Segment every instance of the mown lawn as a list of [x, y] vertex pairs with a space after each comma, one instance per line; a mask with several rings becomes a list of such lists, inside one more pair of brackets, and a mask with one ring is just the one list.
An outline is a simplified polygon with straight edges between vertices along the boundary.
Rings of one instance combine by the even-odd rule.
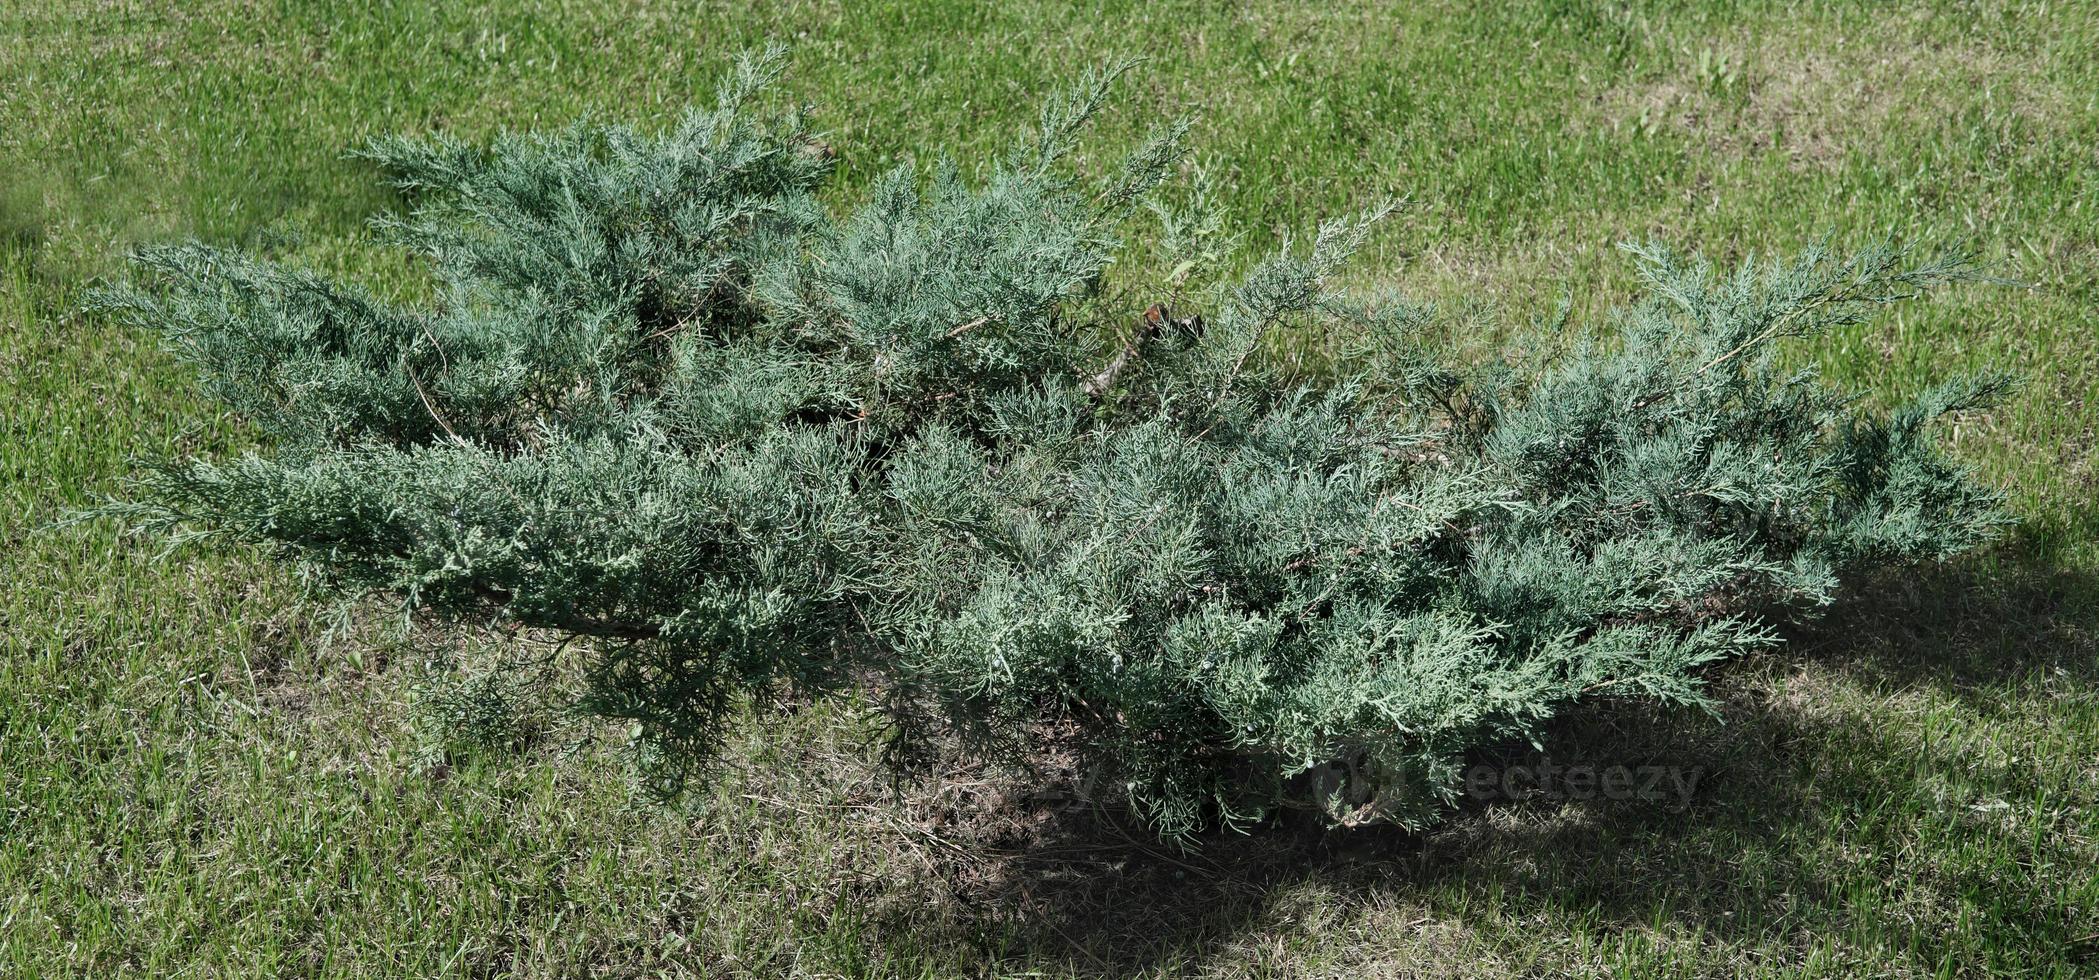
[[[169, 3], [5, 0], [0, 15], [0, 815], [0, 975], [757, 975], [1204, 974], [1278, 976], [1473, 975], [2080, 976], [2099, 968], [2099, 6], [2073, 3], [1297, 3], [675, 4], [531, 0], [494, 11], [459, 2]], [[2008, 368], [2027, 382], [2011, 403], [1954, 435], [1965, 457], [2009, 494], [2024, 526], [1987, 555], [1873, 583], [1784, 651], [1716, 671], [1721, 719], [1614, 704], [1566, 718], [1547, 747], [1561, 763], [1674, 765], [1704, 774], [1688, 805], [1545, 799], [1470, 806], [1424, 836], [1275, 829], [1178, 855], [1069, 815], [1008, 829], [940, 819], [1000, 813], [967, 778], [892, 806], [855, 748], [856, 721], [813, 712], [744, 739], [719, 783], [682, 811], [640, 803], [605, 741], [541, 740], [523, 756], [443, 757], [413, 720], [418, 646], [362, 627], [337, 640], [289, 573], [239, 549], [164, 550], [108, 522], [57, 523], [118, 486], [132, 457], [237, 449], [253, 436], [206, 405], [155, 341], [76, 311], [93, 279], [118, 272], [127, 244], [190, 237], [245, 244], [390, 288], [411, 288], [415, 271], [369, 245], [364, 221], [394, 203], [342, 149], [371, 134], [549, 127], [584, 113], [648, 123], [706, 96], [732, 53], [771, 38], [792, 44], [791, 96], [813, 102], [842, 157], [842, 196], [906, 157], [983, 159], [1032, 122], [1034, 100], [1084, 63], [1123, 54], [1150, 60], [1095, 139], [1105, 155], [1160, 116], [1199, 106], [1198, 142], [1236, 230], [1258, 249], [1350, 207], [1397, 195], [1417, 202], [1356, 263], [1357, 278], [1481, 308], [1499, 328], [1465, 339], [1488, 356], [1566, 344], [1524, 326], [1563, 300], [1594, 313], [1632, 286], [1612, 242], [1650, 235], [1721, 258], [1872, 237], [1971, 238], [2012, 286], [1966, 288], [1817, 342], [1802, 355], [1835, 379], [1892, 399], [1961, 369]]]

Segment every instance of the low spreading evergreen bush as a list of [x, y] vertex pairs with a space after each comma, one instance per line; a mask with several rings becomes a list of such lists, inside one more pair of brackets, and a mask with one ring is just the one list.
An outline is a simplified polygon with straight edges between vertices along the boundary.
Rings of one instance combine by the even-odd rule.
[[[1460, 754], [1488, 741], [1531, 736], [1555, 710], [1585, 696], [1701, 703], [1700, 667], [1775, 642], [1775, 627], [1824, 607], [1850, 575], [1970, 549], [2005, 523], [1998, 505], [1935, 446], [1932, 421], [1989, 402], [2001, 380], [1956, 381], [1886, 413], [1773, 361], [1780, 342], [1863, 320], [1887, 303], [1973, 274], [1966, 262], [1887, 247], [1714, 269], [1649, 245], [1631, 247], [1646, 293], [1599, 330], [1547, 363], [1466, 365], [1437, 351], [1432, 310], [1394, 298], [1337, 296], [1327, 281], [1378, 215], [1331, 223], [1233, 280], [1198, 288], [1206, 269], [1235, 267], [1159, 187], [1181, 171], [1182, 124], [1166, 125], [1118, 166], [1081, 181], [1063, 161], [1118, 71], [1097, 72], [1042, 111], [1039, 132], [995, 164], [896, 169], [842, 217], [820, 198], [831, 154], [800, 117], [754, 105], [778, 58], [745, 61], [718, 100], [659, 136], [598, 124], [473, 147], [448, 140], [379, 142], [363, 150], [415, 205], [383, 232], [428, 261], [433, 299], [408, 306], [299, 270], [195, 244], [144, 250], [138, 284], [106, 291], [102, 306], [164, 335], [222, 401], [268, 435], [266, 453], [149, 466], [117, 509], [148, 527], [267, 544], [343, 595], [390, 597], [421, 617], [578, 637], [570, 704], [632, 728], [650, 779], [674, 792], [741, 714], [794, 695], [849, 696], [881, 713], [898, 759], [935, 742], [1004, 761], [1065, 752], [1095, 767], [1161, 834], [1178, 835], [1304, 801], [1343, 822], [1431, 820], [1453, 792]], [[1147, 207], [1167, 217], [1143, 264], [1172, 269], [1177, 293], [1139, 315], [1107, 274]], [[1283, 356], [1281, 335], [1321, 340], [1315, 357]]]

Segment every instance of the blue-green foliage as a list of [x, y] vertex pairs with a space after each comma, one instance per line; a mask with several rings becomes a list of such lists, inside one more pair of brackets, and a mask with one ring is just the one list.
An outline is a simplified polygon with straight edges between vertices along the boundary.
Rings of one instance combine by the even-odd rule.
[[[1959, 382], [1883, 417], [1772, 360], [1778, 342], [1868, 317], [1885, 302], [1970, 274], [1964, 264], [1881, 248], [1841, 260], [1818, 250], [1724, 274], [1649, 245], [1629, 249], [1647, 278], [1647, 298], [1615, 314], [1614, 344], [1515, 369], [1449, 363], [1424, 341], [1431, 313], [1399, 301], [1352, 303], [1324, 285], [1379, 213], [1336, 223], [1211, 293], [1202, 318], [1154, 309], [1106, 356], [1099, 341], [1135, 312], [1110, 310], [1099, 289], [1126, 220], [1177, 167], [1184, 125], [1168, 125], [1098, 185], [1076, 183], [1059, 164], [1119, 71], [1099, 72], [1045, 110], [1039, 135], [975, 182], [952, 162], [892, 173], [843, 218], [817, 201], [830, 153], [793, 114], [764, 114], [748, 104], [778, 61], [746, 62], [719, 99], [660, 137], [602, 125], [475, 148], [448, 142], [383, 141], [366, 150], [419, 206], [384, 230], [429, 261], [438, 289], [428, 306], [400, 307], [302, 272], [196, 245], [144, 253], [145, 286], [111, 291], [106, 305], [166, 335], [224, 401], [273, 437], [268, 455], [172, 462], [143, 474], [125, 511], [147, 525], [267, 542], [350, 595], [388, 595], [423, 613], [587, 637], [576, 705], [638, 726], [651, 772], [674, 788], [755, 694], [860, 692], [889, 715], [901, 749], [955, 739], [983, 754], [1022, 759], [1054, 742], [1100, 767], [1165, 835], [1303, 800], [1342, 820], [1431, 820], [1451, 790], [1458, 755], [1482, 741], [1527, 734], [1569, 700], [1606, 694], [1699, 703], [1698, 667], [1774, 641], [1773, 625], [1827, 604], [1844, 578], [1874, 565], [1952, 556], [2002, 524], [1994, 495], [1971, 484], [1931, 441], [1932, 419], [1985, 404], [2002, 382]], [[1336, 369], [1304, 378], [1268, 353], [1279, 329], [1334, 337]]]

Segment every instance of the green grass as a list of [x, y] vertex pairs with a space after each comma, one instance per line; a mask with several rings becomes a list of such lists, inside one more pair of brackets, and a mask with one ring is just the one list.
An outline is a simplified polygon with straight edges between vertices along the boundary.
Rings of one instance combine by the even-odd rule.
[[[2099, 969], [2099, 515], [2099, 8], [2080, 4], [1604, 3], [1247, 4], [720, 4], [711, 9], [538, 0], [499, 13], [458, 3], [144, 3], [59, 0], [0, 16], [0, 732], [0, 975], [921, 975], [1049, 973], [1265, 975], [2075, 976]], [[132, 456], [237, 449], [253, 436], [206, 405], [154, 340], [76, 312], [85, 285], [118, 270], [127, 244], [192, 236], [251, 245], [404, 289], [413, 271], [367, 242], [364, 221], [393, 202], [341, 149], [375, 133], [447, 131], [469, 136], [558, 124], [584, 112], [647, 123], [701, 98], [733, 52], [771, 38], [793, 44], [792, 95], [814, 102], [843, 157], [842, 195], [911, 154], [978, 159], [1031, 123], [1034, 100], [1085, 62], [1132, 53], [1152, 60], [1095, 145], [1121, 147], [1159, 116], [1200, 106], [1199, 143], [1239, 230], [1258, 248], [1382, 196], [1418, 201], [1358, 262], [1355, 275], [1437, 298], [1477, 297], [1517, 324], [1567, 298], [1594, 313], [1631, 287], [1611, 243], [1648, 234], [1722, 258], [1793, 248], [1822, 235], [1970, 236], [2014, 287], [1965, 289], [1816, 342], [1800, 354], [1837, 380], [1891, 399], [1963, 368], [2008, 368], [2027, 379], [2014, 401], [1956, 435], [1965, 458], [2010, 494], [2025, 526], [1989, 555], [1873, 584], [1786, 650], [1716, 672], [1722, 719], [1611, 704], [1564, 719], [1549, 746], [1557, 761], [1700, 766], [1706, 775], [1689, 807], [1542, 800], [1470, 806], [1427, 835], [1270, 830], [1183, 856], [1132, 843], [1082, 818], [989, 828], [969, 779], [891, 806], [854, 747], [855, 721], [816, 714], [750, 737], [707, 797], [681, 813], [638, 803], [609, 748], [544, 741], [522, 759], [466, 757], [438, 765], [410, 722], [417, 647], [369, 635], [326, 644], [324, 619], [285, 572], [233, 548], [174, 555], [105, 523], [53, 524], [118, 485]], [[1512, 328], [1483, 341], [1516, 352], [1565, 342]]]

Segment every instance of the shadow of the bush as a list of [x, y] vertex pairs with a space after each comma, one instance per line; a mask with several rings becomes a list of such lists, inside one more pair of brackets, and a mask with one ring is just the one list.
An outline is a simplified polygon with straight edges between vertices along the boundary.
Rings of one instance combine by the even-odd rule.
[[[1467, 802], [1443, 824], [1419, 835], [1386, 828], [1330, 832], [1292, 821], [1207, 840], [1194, 853], [1175, 852], [1096, 812], [1062, 813], [959, 890], [969, 934], [1011, 936], [1012, 948], [989, 952], [1033, 966], [1119, 974], [1241, 956], [1254, 935], [1290, 919], [1289, 897], [1310, 890], [1333, 916], [1364, 909], [1413, 909], [1417, 921], [1481, 918], [1536, 929], [1633, 930], [1663, 925], [1731, 946], [1796, 948], [1829, 935], [1862, 935], [1887, 950], [1907, 951], [1926, 972], [1949, 950], [1936, 936], [1956, 923], [2045, 957], [2095, 958], [2090, 930], [2048, 875], [1979, 875], [1961, 855], [2024, 848], [2037, 867], [2087, 867], [2091, 854], [2072, 828], [2047, 836], [1953, 800], [1926, 814], [1929, 781], [1970, 764], [1960, 752], [1859, 705], [1829, 704], [1830, 685], [1895, 700], [1923, 697], [1986, 723], [2004, 712], [2047, 713], [2049, 700], [2099, 697], [2093, 580], [2027, 558], [2012, 546], [1963, 564], [1888, 576], [1859, 590], [1778, 652], [1729, 665], [1711, 678], [1718, 714], [1625, 702], [1582, 705], [1556, 720], [1544, 741], [1551, 762], [1564, 766], [1661, 766], [1699, 778], [1690, 798], [1578, 798], [1568, 793]], [[1495, 771], [1544, 761], [1527, 745], [1482, 751], [1471, 761]], [[1918, 882], [1901, 916], [1875, 909], [1876, 884]], [[2013, 771], [1991, 788], [2030, 805], [2035, 784]], [[1928, 841], [1908, 840], [1921, 826], [1937, 827]]]

